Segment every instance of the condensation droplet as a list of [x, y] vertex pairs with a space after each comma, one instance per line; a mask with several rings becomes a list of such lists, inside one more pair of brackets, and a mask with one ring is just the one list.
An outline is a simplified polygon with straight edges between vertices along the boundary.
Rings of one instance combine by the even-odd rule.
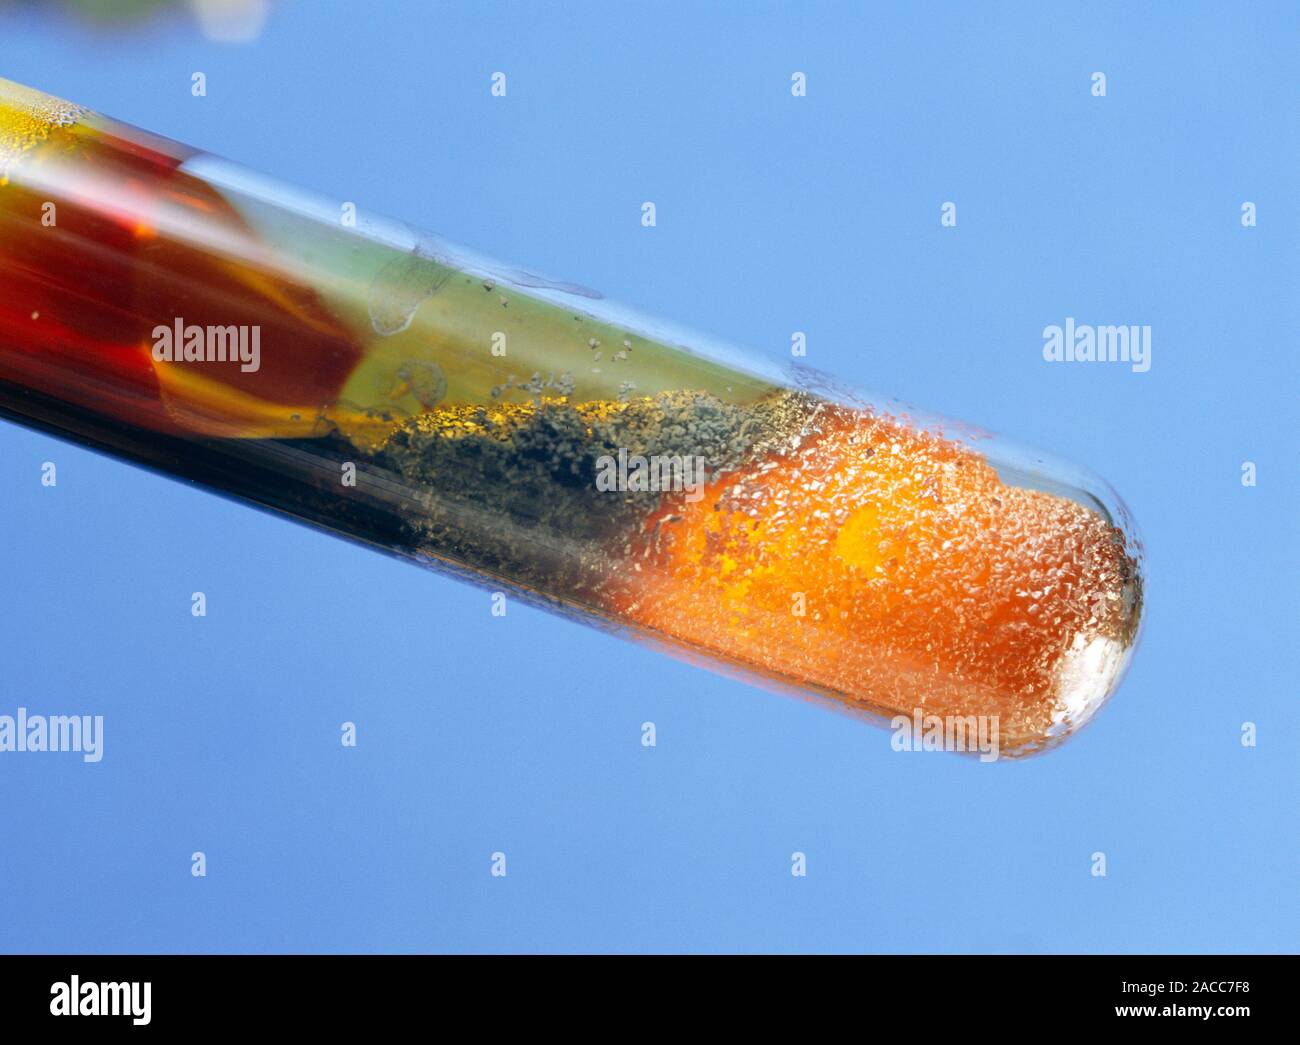
[[517, 286], [552, 290], [575, 296], [596, 300], [602, 299], [604, 295], [596, 290], [574, 283], [551, 280], [517, 268], [502, 273], [510, 282]]

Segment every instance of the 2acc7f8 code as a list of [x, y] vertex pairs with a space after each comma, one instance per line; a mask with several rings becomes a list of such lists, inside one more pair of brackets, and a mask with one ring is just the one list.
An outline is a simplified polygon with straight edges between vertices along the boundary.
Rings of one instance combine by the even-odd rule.
[[1171, 981], [1167, 983], [1140, 983], [1124, 982], [1121, 989], [1125, 993], [1135, 993], [1151, 995], [1192, 993], [1190, 994], [1211, 993], [1250, 993], [1250, 981], [1193, 981], [1189, 982]]

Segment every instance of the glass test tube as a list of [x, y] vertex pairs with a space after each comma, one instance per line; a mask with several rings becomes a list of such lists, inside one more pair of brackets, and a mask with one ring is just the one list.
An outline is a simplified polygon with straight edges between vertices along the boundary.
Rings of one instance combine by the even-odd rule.
[[1004, 755], [1040, 751], [1084, 724], [1117, 686], [1135, 643], [1142, 603], [1141, 548], [1126, 507], [1096, 475], [962, 425], [926, 417], [846, 389], [806, 367], [783, 372], [625, 311], [593, 291], [510, 268], [396, 222], [357, 214], [221, 159], [0, 79], [0, 410], [7, 416], [629, 635], [886, 720], [898, 715], [987, 716], [997, 721]]

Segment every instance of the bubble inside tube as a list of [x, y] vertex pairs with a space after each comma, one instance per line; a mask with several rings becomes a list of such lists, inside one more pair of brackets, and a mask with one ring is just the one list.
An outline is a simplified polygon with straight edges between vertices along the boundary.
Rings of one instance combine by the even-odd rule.
[[430, 409], [445, 397], [447, 389], [446, 377], [441, 367], [435, 362], [428, 360], [410, 360], [397, 371], [398, 380], [405, 385], [424, 408]]
[[381, 336], [391, 336], [409, 328], [420, 305], [440, 290], [450, 278], [451, 270], [418, 245], [412, 252], [394, 258], [384, 265], [372, 282], [368, 299], [369, 318], [374, 331]]

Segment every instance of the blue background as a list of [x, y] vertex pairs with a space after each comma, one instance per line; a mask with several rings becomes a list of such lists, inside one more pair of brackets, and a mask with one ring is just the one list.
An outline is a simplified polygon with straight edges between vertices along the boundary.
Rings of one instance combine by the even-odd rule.
[[[989, 766], [956, 756], [892, 753], [888, 734], [517, 605], [495, 619], [487, 594], [11, 425], [0, 425], [0, 710], [106, 715], [105, 759], [0, 754], [0, 948], [9, 951], [558, 950], [1295, 951], [1298, 937], [1296, 426], [1300, 157], [1294, 94], [1300, 23], [1294, 4], [938, 5], [573, 4], [531, 5], [314, 1], [278, 4], [255, 43], [211, 44], [181, 15], [107, 34], [40, 8], [0, 8], [0, 74], [373, 209], [741, 344], [787, 357], [791, 330], [807, 331], [810, 363], [858, 384], [1020, 437], [1094, 466], [1121, 491], [1140, 523], [1149, 551], [1148, 619], [1142, 645], [1121, 693], [1082, 736], [1043, 758]], [[1044, 363], [1041, 329], [1065, 320], [1153, 326], [1153, 369]], [[957, 202], [959, 227], [940, 228], [939, 206]], [[493, 850], [507, 852], [508, 878], [488, 875]], [[658, 228], [640, 227], [641, 201], [657, 203]], [[358, 723], [358, 748], [339, 745], [342, 721]], [[807, 852], [808, 877], [790, 876], [792, 851]], [[1242, 461], [1258, 463], [1258, 487], [1240, 485]], [[192, 851], [208, 854], [208, 877], [190, 876]], [[495, 70], [509, 75], [506, 99], [488, 94]], [[1241, 746], [1242, 722], [1258, 723], [1259, 747]], [[43, 461], [58, 463], [58, 487], [40, 486]], [[1240, 226], [1244, 200], [1258, 204], [1258, 228]], [[207, 73], [208, 97], [190, 96], [192, 71]], [[1091, 97], [1092, 71], [1108, 74], [1108, 97]], [[190, 616], [194, 590], [208, 593], [208, 617]], [[808, 97], [791, 98], [794, 70], [808, 74]], [[658, 724], [658, 747], [640, 746], [644, 720]], [[1090, 875], [1092, 852], [1107, 853], [1108, 877]]]

